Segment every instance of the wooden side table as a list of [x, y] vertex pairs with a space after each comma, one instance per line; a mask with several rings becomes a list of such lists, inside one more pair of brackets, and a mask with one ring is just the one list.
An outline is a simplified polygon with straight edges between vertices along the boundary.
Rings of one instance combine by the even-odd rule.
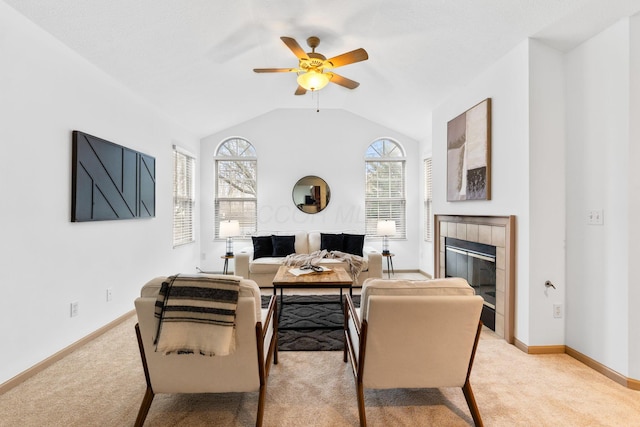
[[382, 253], [382, 257], [386, 257], [387, 261], [387, 267], [388, 277], [390, 280], [392, 272], [394, 274], [395, 274], [393, 265], [393, 261], [392, 258], [396, 255], [393, 253]]
[[228, 266], [229, 260], [234, 258], [234, 254], [228, 255], [224, 254], [226, 255], [221, 256], [221, 259], [225, 259], [224, 260], [223, 274], [228, 274]]

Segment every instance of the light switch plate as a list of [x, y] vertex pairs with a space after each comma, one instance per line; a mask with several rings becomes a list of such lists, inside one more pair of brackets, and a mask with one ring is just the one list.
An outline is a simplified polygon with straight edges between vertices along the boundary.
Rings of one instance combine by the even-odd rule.
[[590, 225], [603, 225], [603, 211], [601, 210], [588, 210], [587, 213], [587, 224]]

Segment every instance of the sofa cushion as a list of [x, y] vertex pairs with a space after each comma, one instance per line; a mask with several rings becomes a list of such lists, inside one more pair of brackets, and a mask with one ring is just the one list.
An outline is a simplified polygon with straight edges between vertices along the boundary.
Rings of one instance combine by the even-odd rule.
[[321, 244], [320, 249], [330, 251], [343, 251], [343, 234], [329, 234], [321, 233]]
[[284, 265], [283, 264], [284, 257], [264, 257], [255, 260], [251, 262], [249, 266], [249, 270], [251, 274], [275, 274], [280, 266]]
[[286, 256], [290, 254], [295, 253], [295, 236], [283, 236], [271, 235], [273, 249], [272, 256], [277, 257]]
[[312, 253], [320, 250], [321, 242], [321, 233], [316, 231], [313, 231], [308, 233], [308, 251], [306, 252], [297, 252], [300, 253]]
[[[275, 274], [279, 267], [283, 265], [284, 257], [263, 257], [250, 262], [249, 267], [249, 271], [251, 275], [262, 274]], [[329, 267], [327, 268], [342, 267], [348, 272], [349, 268], [348, 264], [338, 259], [326, 258], [321, 260], [319, 265]], [[363, 271], [368, 271], [368, 263], [366, 259], [363, 262]]]
[[253, 259], [265, 257], [269, 257], [273, 254], [272, 236], [252, 236], [253, 246]]
[[306, 231], [300, 231], [295, 233], [295, 253], [301, 254], [310, 253], [309, 249], [308, 236]]
[[347, 234], [343, 234], [343, 247], [342, 251], [351, 254], [363, 257], [363, 250], [365, 235]]
[[362, 319], [366, 319], [368, 312], [368, 299], [371, 295], [400, 296], [414, 295], [427, 296], [475, 295], [475, 291], [468, 283], [465, 279], [459, 278], [432, 279], [430, 280], [397, 280], [375, 279], [366, 279], [362, 286], [361, 297], [361, 305]]

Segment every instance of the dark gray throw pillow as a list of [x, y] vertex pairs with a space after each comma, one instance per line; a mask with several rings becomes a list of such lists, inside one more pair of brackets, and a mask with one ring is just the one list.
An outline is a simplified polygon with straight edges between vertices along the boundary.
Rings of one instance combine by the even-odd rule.
[[344, 252], [359, 256], [363, 256], [363, 248], [365, 236], [364, 235], [348, 234], [343, 234], [343, 252]]
[[256, 259], [264, 257], [271, 257], [273, 252], [272, 240], [272, 236], [252, 236], [253, 244], [253, 259]]
[[280, 257], [295, 253], [295, 236], [281, 236], [271, 235], [273, 249], [272, 256], [275, 257]]
[[343, 251], [343, 234], [329, 234], [321, 233], [321, 245], [320, 249], [330, 251]]

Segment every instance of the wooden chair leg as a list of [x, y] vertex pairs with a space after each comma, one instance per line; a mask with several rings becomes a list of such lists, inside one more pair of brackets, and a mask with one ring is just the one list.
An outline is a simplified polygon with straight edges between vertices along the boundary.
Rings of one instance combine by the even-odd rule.
[[279, 326], [278, 321], [278, 305], [277, 298], [274, 293], [274, 297], [272, 297], [273, 305], [274, 310], [272, 315], [273, 317], [273, 337], [274, 335], [273, 341], [274, 345], [273, 356], [273, 364], [276, 365], [278, 364], [278, 330]]
[[344, 304], [343, 315], [344, 313], [343, 320], [343, 360], [345, 363], [348, 361], [347, 346], [348, 348], [347, 337], [348, 331], [349, 309], [348, 305], [349, 301], [349, 298], [345, 297], [346, 299]]
[[483, 424], [478, 407], [469, 381], [466, 381], [462, 389], [467, 403], [476, 427], [483, 427]]
[[470, 377], [473, 364], [482, 329], [482, 321], [479, 321], [476, 333], [475, 339], [470, 358], [466, 379], [465, 383], [462, 388], [466, 400], [475, 424], [478, 427], [482, 427], [483, 423], [475, 399], [470, 382]]
[[146, 390], [144, 397], [139, 410], [137, 418], [135, 422], [135, 427], [142, 427], [146, 418], [155, 395], [151, 388], [149, 386]]
[[135, 324], [135, 329], [144, 372], [147, 386], [143, 400], [141, 404], [135, 424], [136, 427], [140, 427], [143, 425], [155, 395], [151, 386], [150, 378], [144, 348], [140, 331], [139, 324]]
[[[277, 317], [274, 313], [274, 318], [273, 322], [274, 322], [273, 332], [274, 336], [273, 341], [274, 345], [273, 356], [273, 364], [276, 365], [278, 364], [278, 322]], [[277, 303], [276, 301], [275, 308], [275, 313], [277, 313]]]
[[259, 397], [257, 414], [256, 423], [256, 427], [261, 427], [263, 422], [266, 393], [266, 384], [262, 385], [261, 386], [259, 392]]
[[366, 427], [367, 424], [366, 421], [365, 405], [364, 398], [364, 388], [362, 382], [357, 382], [357, 393], [358, 407], [360, 423], [360, 427]]

